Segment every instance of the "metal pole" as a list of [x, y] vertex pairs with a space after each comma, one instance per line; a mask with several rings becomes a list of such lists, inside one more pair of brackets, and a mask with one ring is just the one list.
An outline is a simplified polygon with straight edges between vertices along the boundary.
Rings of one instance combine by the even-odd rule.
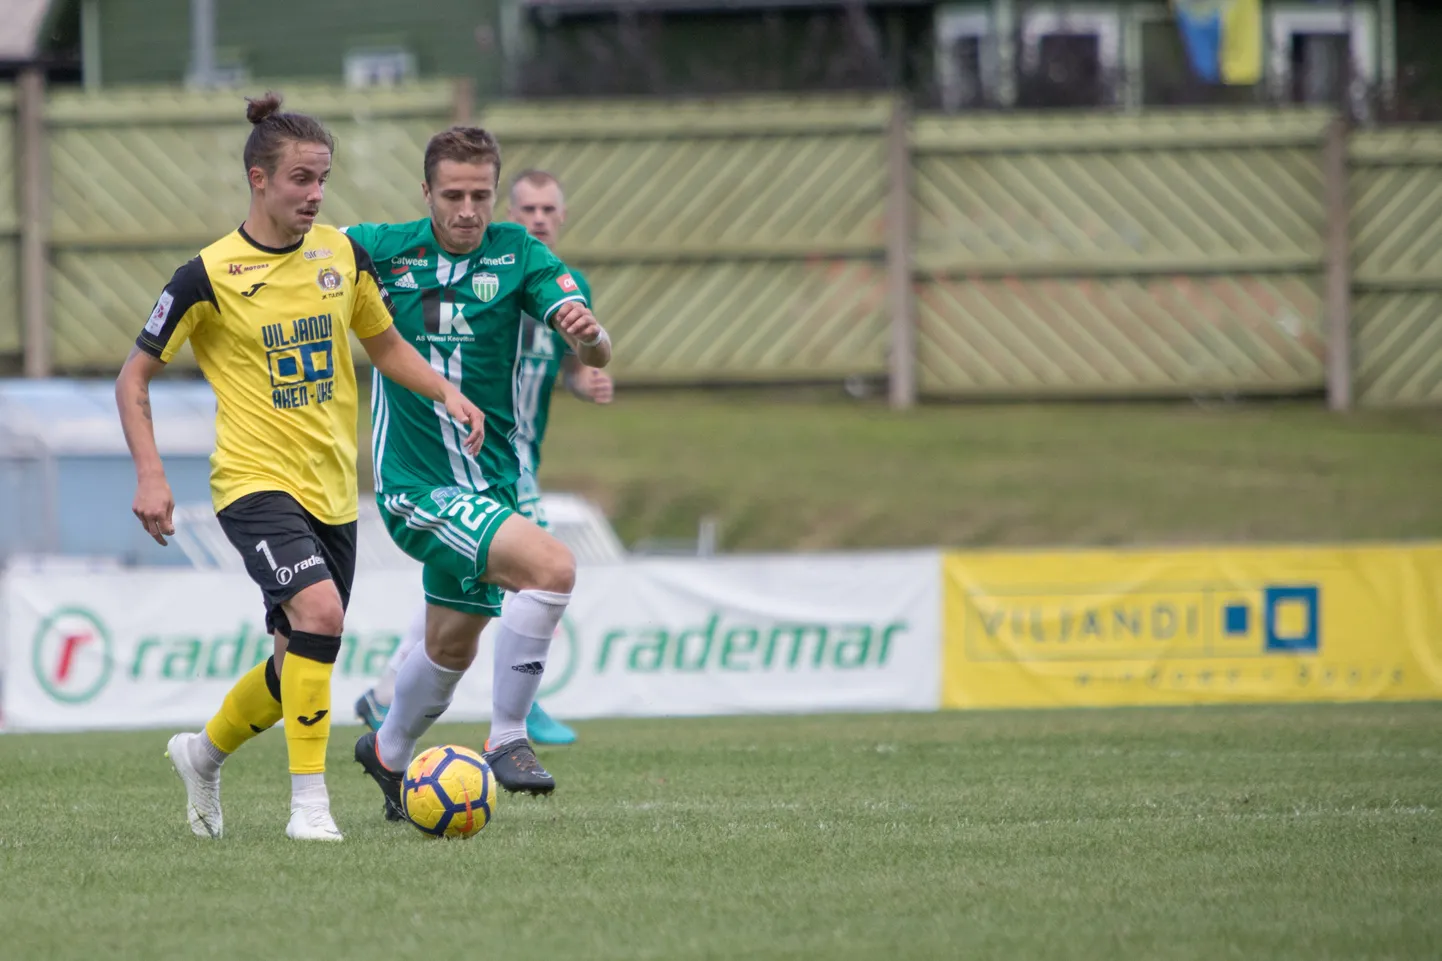
[[1348, 222], [1349, 216], [1347, 151], [1348, 129], [1346, 119], [1340, 116], [1333, 119], [1328, 128], [1323, 153], [1323, 166], [1326, 221], [1324, 305], [1327, 325], [1327, 358], [1326, 375], [1328, 406], [1333, 411], [1348, 411], [1353, 404], [1351, 324], [1350, 319], [1351, 278]]
[[19, 294], [24, 342], [24, 372], [27, 377], [42, 378], [51, 374], [51, 344], [46, 313], [46, 221], [48, 206], [48, 180], [45, 162], [46, 152], [43, 121], [46, 81], [43, 70], [32, 66], [20, 74], [17, 85], [18, 199], [20, 217]]
[[190, 7], [191, 33], [191, 63], [190, 78], [192, 83], [205, 88], [213, 87], [215, 78], [215, 28], [216, 14], [214, 0], [191, 0]]
[[911, 191], [910, 109], [905, 95], [896, 95], [887, 132], [887, 164], [889, 188], [886, 216], [886, 253], [887, 297], [891, 326], [889, 366], [889, 402], [893, 409], [908, 409], [916, 403], [916, 328], [912, 298]]
[[98, 90], [102, 82], [101, 31], [100, 0], [83, 0], [81, 8], [81, 46], [82, 78], [84, 89], [90, 92]]

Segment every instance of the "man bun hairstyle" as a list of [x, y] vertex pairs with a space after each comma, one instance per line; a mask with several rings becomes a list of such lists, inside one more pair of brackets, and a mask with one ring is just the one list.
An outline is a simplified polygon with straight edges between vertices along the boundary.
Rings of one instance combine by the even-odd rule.
[[247, 98], [246, 117], [253, 126], [244, 147], [243, 158], [248, 177], [249, 170], [258, 166], [268, 175], [273, 174], [286, 144], [292, 142], [318, 144], [334, 152], [334, 140], [329, 131], [316, 118], [303, 114], [279, 111], [284, 97], [273, 91], [267, 91], [261, 98]]
[[498, 183], [501, 169], [501, 154], [499, 145], [495, 137], [485, 129], [458, 125], [436, 134], [428, 142], [424, 156], [424, 173], [427, 184], [433, 183], [436, 170], [441, 161], [449, 160], [461, 163], [481, 163], [490, 162], [494, 164]]

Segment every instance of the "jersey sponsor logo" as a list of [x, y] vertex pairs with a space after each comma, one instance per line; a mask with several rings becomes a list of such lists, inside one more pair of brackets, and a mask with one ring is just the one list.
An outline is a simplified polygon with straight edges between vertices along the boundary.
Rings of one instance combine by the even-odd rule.
[[472, 275], [472, 285], [475, 295], [483, 302], [489, 302], [495, 298], [499, 292], [500, 285], [498, 275], [488, 272], [481, 272]]
[[306, 250], [303, 255], [306, 260], [310, 260], [329, 259], [333, 257], [333, 252], [328, 248], [322, 247], [310, 250]]
[[284, 586], [289, 584], [295, 575], [303, 571], [322, 564], [324, 560], [318, 555], [312, 555], [291, 566], [275, 566], [274, 561], [270, 561], [275, 568], [275, 575], [278, 583]]
[[265, 282], [258, 282], [250, 287], [250, 289], [242, 292], [242, 296], [249, 298], [254, 296], [260, 289], [268, 284]]
[[442, 302], [438, 314], [438, 333], [443, 337], [452, 337], [459, 336], [473, 339], [474, 333], [464, 315], [462, 306], [454, 303]]
[[252, 264], [247, 265], [233, 262], [228, 264], [228, 271], [229, 275], [236, 276], [253, 271], [265, 269], [269, 268], [270, 263]]
[[579, 289], [576, 282], [568, 272], [558, 277], [557, 282], [558, 286], [564, 291], [569, 292], [575, 292]]
[[403, 275], [394, 281], [394, 285], [397, 289], [416, 290], [420, 288], [413, 274], [407, 269]]
[[516, 256], [512, 252], [498, 257], [480, 257], [479, 261], [481, 265], [494, 267], [501, 266], [508, 266], [516, 264]]
[[464, 313], [464, 305], [443, 299], [441, 290], [431, 289], [421, 294], [424, 329], [423, 339], [430, 343], [460, 344], [473, 341], [475, 335]]
[[165, 324], [174, 301], [173, 295], [166, 289], [160, 296], [144, 328], [146, 332], [152, 335], [159, 335]]
[[277, 410], [297, 409], [325, 403], [334, 397], [334, 378], [333, 317], [328, 313], [293, 320], [288, 330], [282, 323], [268, 324], [262, 328], [262, 340], [270, 373], [273, 407]]
[[426, 247], [419, 247], [412, 256], [399, 256], [391, 258], [392, 274], [398, 274], [403, 273], [412, 268], [428, 268], [432, 265], [426, 255]]

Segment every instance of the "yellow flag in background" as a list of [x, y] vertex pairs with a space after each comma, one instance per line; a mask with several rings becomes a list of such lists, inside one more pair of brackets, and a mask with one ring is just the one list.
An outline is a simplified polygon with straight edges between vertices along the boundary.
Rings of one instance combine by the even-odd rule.
[[1263, 66], [1261, 8], [1261, 0], [1232, 0], [1223, 8], [1221, 29], [1222, 41], [1220, 54], [1222, 83], [1230, 85], [1251, 85], [1261, 81]]

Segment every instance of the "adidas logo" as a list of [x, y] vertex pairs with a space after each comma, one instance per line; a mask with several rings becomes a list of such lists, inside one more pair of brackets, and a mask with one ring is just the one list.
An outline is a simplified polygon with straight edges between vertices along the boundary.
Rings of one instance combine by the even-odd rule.
[[543, 673], [544, 669], [544, 665], [538, 661], [530, 662], [513, 666], [512, 670], [523, 673], [533, 675], [539, 675]]
[[396, 288], [403, 289], [415, 290], [419, 289], [417, 282], [414, 277], [413, 272], [408, 271], [393, 283]]

